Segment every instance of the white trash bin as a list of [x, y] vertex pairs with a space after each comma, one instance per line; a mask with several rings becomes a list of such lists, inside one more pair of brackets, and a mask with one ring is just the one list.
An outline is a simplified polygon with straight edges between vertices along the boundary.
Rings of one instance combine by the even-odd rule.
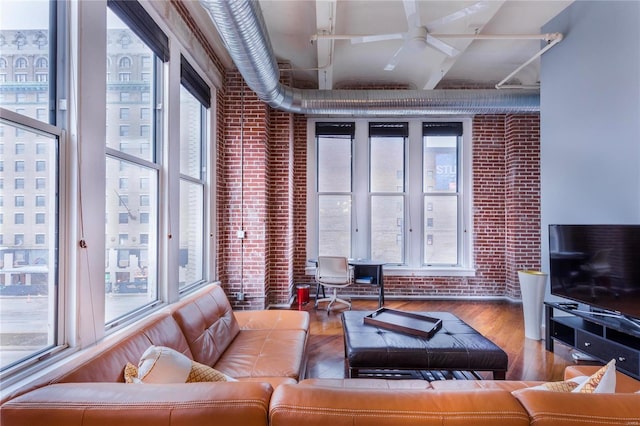
[[518, 272], [523, 308], [525, 332], [525, 337], [534, 340], [539, 340], [542, 338], [541, 331], [543, 312], [543, 305], [545, 290], [548, 274], [539, 271], [529, 270], [522, 270]]

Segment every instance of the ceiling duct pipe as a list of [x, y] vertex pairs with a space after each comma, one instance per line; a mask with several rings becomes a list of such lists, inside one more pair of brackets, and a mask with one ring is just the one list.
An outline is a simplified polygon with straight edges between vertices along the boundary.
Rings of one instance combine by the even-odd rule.
[[209, 13], [230, 55], [247, 84], [260, 99], [274, 108], [300, 114], [339, 116], [404, 116], [516, 113], [539, 112], [540, 103], [539, 94], [537, 90], [384, 90], [316, 90], [292, 88], [281, 84], [277, 61], [267, 33], [266, 26], [257, 0], [199, 0]]

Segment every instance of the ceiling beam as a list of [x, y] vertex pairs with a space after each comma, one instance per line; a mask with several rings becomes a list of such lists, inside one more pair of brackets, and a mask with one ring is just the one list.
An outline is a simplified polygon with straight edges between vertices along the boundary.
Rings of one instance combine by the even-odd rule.
[[[471, 34], [480, 34], [486, 25], [497, 13], [503, 5], [506, 0], [498, 1], [481, 1], [476, 4], [482, 4], [483, 9], [482, 13], [483, 19], [481, 20], [474, 17], [469, 18], [469, 22], [467, 25]], [[459, 54], [455, 57], [445, 57], [441, 63], [436, 67], [436, 71], [431, 73], [428, 77], [423, 87], [424, 90], [433, 90], [456, 62], [461, 55]], [[462, 54], [471, 44], [475, 40], [471, 39], [461, 39], [461, 42], [455, 46]], [[434, 33], [441, 32], [436, 30]], [[443, 37], [445, 41], [448, 40]]]
[[[317, 51], [318, 83], [319, 90], [331, 90], [333, 87], [333, 65], [334, 41], [327, 39], [315, 41]], [[318, 34], [333, 34], [335, 31], [335, 24], [336, 6], [337, 0], [316, 0], [316, 26]]]

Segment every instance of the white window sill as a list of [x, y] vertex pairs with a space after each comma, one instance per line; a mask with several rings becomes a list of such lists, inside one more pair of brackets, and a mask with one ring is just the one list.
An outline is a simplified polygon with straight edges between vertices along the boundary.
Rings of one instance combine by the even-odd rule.
[[395, 276], [428, 277], [436, 276], [457, 277], [471, 277], [476, 275], [476, 270], [471, 268], [455, 267], [432, 267], [418, 268], [414, 269], [405, 267], [393, 267], [389, 266], [384, 268], [384, 274], [387, 276]]
[[[398, 276], [421, 277], [472, 277], [476, 276], [476, 270], [472, 268], [456, 267], [445, 268], [441, 267], [419, 268], [414, 269], [412, 268], [402, 267], [384, 266], [384, 276]], [[306, 275], [315, 276], [316, 267], [308, 266], [306, 269]]]

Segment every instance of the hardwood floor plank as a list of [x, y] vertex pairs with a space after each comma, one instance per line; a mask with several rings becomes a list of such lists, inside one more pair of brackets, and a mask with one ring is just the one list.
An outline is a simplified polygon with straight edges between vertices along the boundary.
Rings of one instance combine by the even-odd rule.
[[[504, 350], [508, 354], [509, 362], [506, 380], [528, 380], [551, 381], [562, 380], [564, 367], [573, 363], [569, 350], [566, 346], [556, 343], [554, 354], [545, 350], [544, 340], [536, 341], [525, 338], [523, 318], [521, 305], [509, 302], [441, 300], [423, 301], [388, 300], [384, 307], [395, 309], [428, 312], [447, 311], [456, 315]], [[310, 313], [311, 318], [309, 344], [309, 358], [307, 368], [307, 378], [343, 378], [345, 373], [343, 332], [340, 313], [344, 310], [340, 307], [328, 314], [324, 304], [315, 310], [313, 300], [302, 308]], [[374, 311], [377, 307], [377, 300], [354, 300], [352, 310]]]

